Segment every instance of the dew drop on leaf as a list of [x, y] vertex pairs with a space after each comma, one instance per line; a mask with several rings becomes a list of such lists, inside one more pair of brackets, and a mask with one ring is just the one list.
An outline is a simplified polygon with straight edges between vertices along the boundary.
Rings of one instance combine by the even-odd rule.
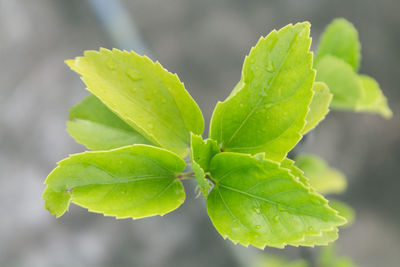
[[314, 199], [312, 200], [313, 204], [320, 205], [324, 203], [320, 200], [318, 199]]
[[109, 70], [114, 71], [116, 68], [116, 64], [113, 60], [109, 60], [107, 63], [107, 66]]
[[91, 166], [89, 163], [83, 162], [80, 164], [83, 168], [87, 169], [85, 168], [87, 168]]
[[255, 227], [256, 229], [260, 229], [261, 227], [261, 225], [256, 225]]
[[259, 238], [260, 236], [260, 235], [256, 233], [254, 234], [253, 235], [254, 238]]
[[272, 218], [274, 222], [278, 222], [279, 220], [279, 215], [274, 215], [276, 216], [272, 216], [274, 217]]
[[126, 73], [129, 78], [133, 81], [138, 81], [142, 79], [141, 75], [136, 71], [132, 69], [129, 69]]
[[260, 214], [261, 214], [261, 211], [259, 207], [254, 207], [253, 209], [255, 213]]
[[273, 72], [275, 71], [275, 67], [272, 61], [273, 60], [268, 60], [267, 69], [265, 69], [269, 72]]

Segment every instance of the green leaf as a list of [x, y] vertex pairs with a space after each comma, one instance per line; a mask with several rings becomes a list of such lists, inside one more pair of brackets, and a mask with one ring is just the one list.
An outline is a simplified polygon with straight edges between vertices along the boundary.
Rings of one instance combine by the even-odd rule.
[[309, 51], [311, 40], [309, 36], [310, 26], [308, 22], [287, 26], [278, 31], [273, 31], [266, 37], [259, 40], [255, 47], [253, 47], [244, 62], [241, 80], [227, 99], [217, 104], [212, 117], [210, 129], [210, 137], [218, 142], [223, 151], [228, 151], [255, 154], [265, 152], [267, 157], [280, 162], [286, 155], [298, 142], [302, 137], [301, 132], [305, 125], [305, 120], [313, 93], [312, 88], [315, 74], [312, 68], [312, 55]]
[[69, 192], [65, 191], [58, 192], [53, 190], [51, 187], [47, 186], [44, 191], [42, 197], [42, 199], [46, 200], [45, 203], [45, 208], [52, 214], [57, 216], [55, 217], [59, 217], [63, 215], [68, 209], [71, 199], [71, 195]]
[[315, 82], [313, 88], [314, 94], [312, 100], [309, 107], [309, 111], [306, 118], [306, 124], [302, 132], [303, 135], [307, 134], [311, 130], [315, 128], [325, 117], [329, 110], [329, 106], [331, 102], [333, 96], [330, 92], [326, 84], [321, 82]]
[[300, 169], [304, 171], [305, 175], [309, 178], [309, 182], [314, 189], [321, 194], [340, 193], [344, 192], [346, 190], [347, 184], [345, 176], [341, 172], [336, 169], [329, 167], [325, 161], [318, 157], [314, 155], [306, 154], [302, 154], [296, 158], [296, 164]]
[[330, 55], [326, 55], [319, 60], [315, 65], [316, 71], [317, 69], [316, 81], [320, 81], [326, 83], [333, 95], [331, 107], [337, 109], [347, 109], [354, 110], [356, 107], [358, 102], [363, 96], [363, 89], [361, 81], [350, 65], [341, 59]]
[[191, 159], [192, 169], [195, 174], [195, 177], [199, 187], [200, 191], [206, 200], [209, 192], [211, 185], [209, 181], [205, 178], [205, 173], [209, 171], [209, 165], [211, 160], [213, 156], [220, 152], [217, 144], [215, 140], [209, 139], [203, 140], [201, 136], [191, 134]]
[[72, 137], [79, 143], [92, 150], [106, 150], [134, 144], [150, 144], [152, 143], [136, 131], [106, 107], [98, 98], [93, 95], [89, 95], [76, 105], [70, 109], [69, 119], [67, 122], [67, 130]]
[[316, 55], [316, 63], [325, 56], [330, 55], [335, 56], [343, 60], [350, 65], [357, 72], [360, 64], [361, 56], [360, 49], [361, 51], [361, 46], [358, 37], [358, 33], [353, 24], [346, 20], [347, 19], [339, 18], [334, 20], [328, 25], [323, 34], [320, 41]]
[[351, 207], [347, 204], [341, 201], [337, 200], [330, 200], [329, 203], [330, 206], [334, 209], [338, 211], [340, 216], [346, 218], [347, 222], [344, 226], [347, 227], [351, 226], [354, 222], [355, 218], [355, 212], [352, 207]]
[[360, 52], [360, 45], [357, 31], [351, 23], [344, 19], [335, 19], [327, 28], [321, 38], [314, 65], [317, 70], [317, 75], [316, 80], [325, 82], [334, 95], [332, 103], [332, 107], [338, 109], [347, 109], [381, 114], [384, 118], [388, 119], [392, 117], [392, 112], [388, 106], [386, 98], [383, 94], [377, 82], [372, 78], [365, 75], [357, 75], [361, 57]]
[[[325, 245], [336, 240], [338, 237], [338, 229], [335, 227], [333, 230], [320, 232], [318, 235], [313, 235], [305, 236], [304, 239], [297, 242], [293, 242], [292, 245], [299, 246], [306, 246], [313, 247], [316, 245]], [[306, 187], [312, 192], [314, 191], [314, 188], [310, 186], [309, 180], [304, 174], [302, 170], [296, 166], [294, 161], [290, 159], [286, 158], [280, 163], [282, 168], [288, 169], [295, 179], [301, 183]], [[334, 207], [331, 208], [335, 209]]]
[[68, 158], [59, 162], [57, 167], [48, 176], [45, 183], [47, 187], [43, 195], [47, 207], [53, 215], [61, 216], [67, 209], [69, 201], [86, 208], [90, 211], [101, 213], [108, 216], [114, 216], [118, 218], [139, 218], [165, 214], [177, 208], [184, 202], [185, 196], [183, 185], [176, 177], [185, 167], [185, 162], [175, 154], [163, 149], [145, 145], [134, 145], [108, 151], [92, 152], [86, 152], [72, 155]]
[[218, 145], [215, 140], [209, 138], [205, 140], [203, 140], [201, 136], [192, 134], [191, 137], [192, 160], [196, 162], [205, 172], [209, 172], [209, 168], [210, 162], [213, 156], [221, 152], [219, 151]]
[[296, 245], [307, 236], [318, 235], [322, 232], [334, 230], [336, 226], [344, 224], [345, 219], [337, 215], [337, 212], [330, 208], [324, 198], [298, 182], [288, 169], [280, 167], [280, 164], [260, 157], [237, 153], [226, 152], [215, 155], [210, 164], [211, 176], [215, 184], [207, 199], [207, 210], [212, 222], [220, 234], [225, 238], [229, 238], [235, 243], [239, 243], [245, 246], [251, 245], [263, 249], [266, 245], [281, 248], [287, 244]]
[[365, 111], [370, 112], [377, 113], [381, 114], [384, 118], [389, 119], [391, 118], [393, 114], [388, 105], [386, 97], [383, 94], [376, 80], [366, 75], [359, 75], [362, 83], [364, 93], [362, 98], [358, 102], [356, 109], [358, 111]]
[[190, 132], [201, 134], [205, 125], [200, 109], [185, 89], [176, 74], [171, 74], [157, 62], [155, 63], [145, 56], [140, 56], [133, 52], [121, 51], [116, 49], [108, 50], [101, 47], [100, 51], [86, 51], [83, 56], [66, 62], [73, 70], [80, 74], [89, 91], [95, 95], [110, 109], [138, 132], [153, 143], [177, 153], [180, 157], [185, 157], [189, 153]]

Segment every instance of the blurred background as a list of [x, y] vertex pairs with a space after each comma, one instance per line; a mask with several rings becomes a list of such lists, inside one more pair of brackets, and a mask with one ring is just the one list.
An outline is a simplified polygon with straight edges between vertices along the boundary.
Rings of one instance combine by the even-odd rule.
[[203, 198], [195, 199], [194, 184], [186, 183], [187, 200], [179, 209], [166, 216], [139, 220], [117, 220], [88, 212], [72, 204], [68, 213], [57, 219], [46, 211], [41, 197], [44, 179], [62, 157], [85, 150], [71, 139], [65, 130], [68, 109], [88, 94], [78, 76], [67, 68], [63, 61], [81, 55], [84, 50], [102, 47], [126, 49], [148, 54], [154, 60], [159, 60], [169, 71], [178, 73], [188, 90], [199, 104], [207, 122], [217, 101], [224, 99], [239, 80], [244, 57], [260, 37], [289, 23], [307, 20], [312, 24], [313, 49], [324, 27], [335, 17], [344, 17], [353, 22], [359, 32], [362, 45], [362, 58], [361, 72], [375, 77], [379, 82], [394, 113], [393, 119], [387, 121], [376, 115], [332, 112], [307, 140], [301, 151], [315, 153], [346, 174], [349, 182], [347, 193], [338, 197], [353, 206], [357, 215], [355, 224], [350, 228], [342, 230], [337, 244], [338, 254], [350, 256], [359, 266], [400, 266], [400, 118], [399, 62], [400, 58], [400, 0], [301, 0], [255, 1], [223, 0], [219, 1], [149, 0], [144, 1], [112, 0], [0, 0], [0, 266], [141, 266], [251, 266], [251, 262], [263, 253], [283, 253], [289, 258], [297, 258], [304, 254], [297, 248], [279, 250], [266, 247], [265, 251], [233, 245], [220, 237], [207, 217]]

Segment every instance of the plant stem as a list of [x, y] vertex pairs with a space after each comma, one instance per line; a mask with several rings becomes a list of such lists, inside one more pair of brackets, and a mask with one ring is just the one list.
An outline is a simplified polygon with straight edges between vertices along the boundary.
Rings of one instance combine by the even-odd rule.
[[185, 172], [183, 173], [182, 173], [176, 176], [178, 179], [182, 180], [186, 179], [190, 179], [194, 178], [194, 172]]
[[215, 185], [216, 183], [211, 177], [209, 174], [206, 174], [205, 177], [207, 179]]

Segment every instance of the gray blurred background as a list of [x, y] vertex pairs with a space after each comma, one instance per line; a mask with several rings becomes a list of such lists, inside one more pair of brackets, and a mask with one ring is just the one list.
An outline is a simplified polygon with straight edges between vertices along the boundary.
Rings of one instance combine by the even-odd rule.
[[388, 121], [374, 115], [332, 112], [307, 140], [301, 150], [319, 155], [348, 175], [349, 185], [347, 193], [339, 197], [352, 205], [357, 213], [356, 223], [349, 229], [342, 230], [337, 245], [340, 254], [349, 256], [361, 266], [400, 266], [400, 118], [399, 64], [400, 56], [400, 0], [339, 0], [221, 1], [148, 0], [142, 1], [84, 0], [0, 0], [0, 266], [145, 266], [248, 266], [260, 253], [282, 253], [294, 258], [300, 256], [300, 250], [296, 248], [281, 250], [266, 248], [265, 252], [233, 245], [220, 237], [207, 217], [203, 198], [195, 199], [194, 184], [186, 183], [187, 200], [183, 206], [167, 216], [138, 220], [116, 220], [72, 206], [67, 214], [57, 220], [47, 212], [41, 199], [44, 179], [58, 161], [70, 154], [85, 150], [66, 134], [65, 127], [69, 107], [80, 101], [87, 93], [77, 75], [68, 69], [62, 61], [81, 55], [85, 49], [112, 48], [133, 49], [150, 55], [153, 60], [159, 60], [168, 70], [178, 73], [188, 90], [200, 105], [207, 122], [217, 101], [225, 98], [239, 79], [244, 57], [260, 36], [287, 24], [307, 20], [311, 22], [314, 48], [324, 27], [335, 17], [344, 17], [353, 22], [360, 33], [363, 59], [360, 71], [376, 78], [387, 96], [395, 117]]

